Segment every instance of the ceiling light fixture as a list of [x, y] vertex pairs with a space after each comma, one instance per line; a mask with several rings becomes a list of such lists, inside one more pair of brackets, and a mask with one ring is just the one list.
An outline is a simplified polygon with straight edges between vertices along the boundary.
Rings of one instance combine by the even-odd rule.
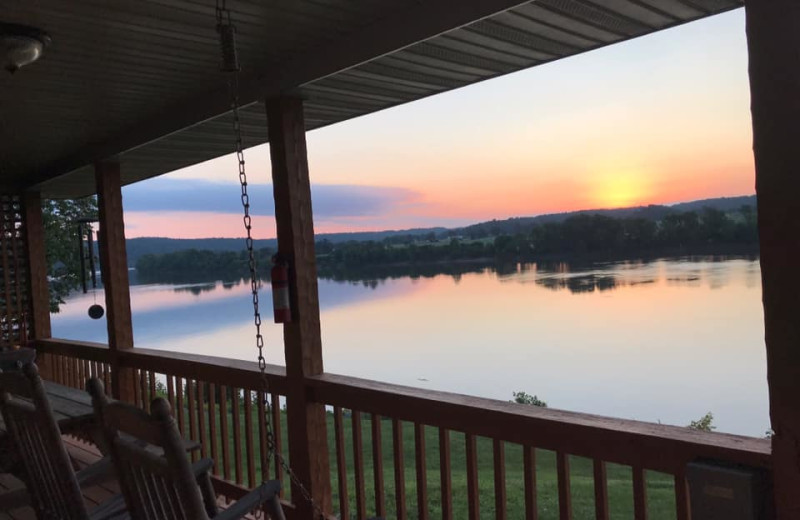
[[3, 68], [13, 74], [20, 68], [33, 62], [40, 58], [46, 46], [51, 42], [51, 38], [44, 32], [33, 27], [17, 24], [0, 22], [0, 58]]

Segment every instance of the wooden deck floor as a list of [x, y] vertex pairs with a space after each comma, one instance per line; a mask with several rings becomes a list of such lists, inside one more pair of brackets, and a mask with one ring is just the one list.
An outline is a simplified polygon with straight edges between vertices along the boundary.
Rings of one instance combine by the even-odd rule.
[[[95, 462], [101, 458], [99, 451], [93, 445], [65, 436], [64, 440], [69, 454], [79, 469]], [[92, 508], [120, 491], [116, 481], [113, 481], [83, 489], [83, 493], [88, 509]], [[0, 520], [36, 520], [36, 516], [30, 506], [10, 511], [0, 511]], [[15, 489], [23, 486], [22, 482], [8, 474], [0, 474], [0, 493]], [[220, 508], [224, 510], [226, 503], [220, 499]], [[254, 516], [246, 517], [252, 520]]]
[[[63, 437], [69, 453], [79, 470], [100, 459], [100, 454], [95, 447], [70, 437]], [[92, 508], [120, 491], [116, 482], [109, 482], [102, 485], [94, 486], [83, 489], [84, 496], [88, 509]], [[0, 520], [36, 520], [35, 514], [31, 508], [27, 507], [6, 512], [0, 512]], [[0, 474], [0, 492], [24, 486], [19, 480], [9, 474]]]

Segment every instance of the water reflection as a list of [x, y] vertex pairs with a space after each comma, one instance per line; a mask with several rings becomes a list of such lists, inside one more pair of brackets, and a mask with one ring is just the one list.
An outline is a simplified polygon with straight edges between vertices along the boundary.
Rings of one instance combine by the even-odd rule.
[[[217, 288], [217, 283], [207, 283], [205, 284], [200, 284], [190, 285], [175, 287], [173, 290], [178, 293], [183, 292], [189, 292], [195, 295], [199, 295], [205, 292], [211, 292]], [[230, 284], [223, 283], [223, 286]], [[229, 288], [233, 286], [231, 285]]]
[[[620, 282], [616, 276], [610, 275], [603, 275], [589, 274], [567, 277], [543, 277], [536, 280], [537, 284], [552, 290], [568, 289], [572, 293], [584, 293], [596, 291], [607, 291], [617, 288]], [[654, 282], [654, 279], [649, 282]]]
[[[710, 289], [723, 288], [729, 281], [729, 266], [725, 263], [734, 260], [742, 260], [751, 264], [747, 272], [748, 287], [758, 280], [759, 272], [756, 264], [757, 256], [749, 255], [725, 256], [689, 256], [670, 259], [640, 259], [615, 262], [595, 263], [587, 261], [566, 261], [519, 263], [458, 262], [446, 264], [411, 264], [384, 266], [372, 266], [359, 269], [328, 271], [321, 273], [320, 278], [356, 284], [372, 289], [377, 289], [388, 280], [408, 278], [414, 280], [447, 276], [458, 284], [465, 274], [490, 274], [505, 282], [533, 283], [554, 291], [565, 289], [574, 294], [609, 291], [621, 288], [656, 283], [661, 276], [671, 285], [698, 285], [703, 280], [708, 280]], [[668, 274], [653, 268], [669, 263]]]
[[[618, 262], [555, 262], [487, 264], [472, 263], [420, 266], [392, 266], [354, 272], [322, 273], [319, 283], [325, 370], [371, 379], [508, 400], [520, 389], [541, 396], [553, 407], [598, 414], [683, 425], [712, 410], [720, 431], [760, 435], [768, 428], [760, 275], [757, 257], [690, 257], [675, 259], [641, 259]], [[192, 284], [156, 284], [132, 286], [131, 294], [136, 346], [244, 359], [254, 359], [250, 285], [239, 280], [220, 282], [197, 280]], [[55, 337], [106, 342], [105, 322], [90, 320], [85, 312], [95, 296], [77, 294], [52, 321]], [[282, 327], [265, 322], [266, 357], [270, 363], [283, 363]], [[270, 302], [268, 283], [264, 283], [262, 301]]]

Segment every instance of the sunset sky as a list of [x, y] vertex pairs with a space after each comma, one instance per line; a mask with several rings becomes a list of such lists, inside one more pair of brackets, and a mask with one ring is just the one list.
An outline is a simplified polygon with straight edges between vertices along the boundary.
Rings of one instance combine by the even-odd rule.
[[[744, 11], [739, 10], [369, 115], [309, 133], [307, 137], [314, 199], [315, 227], [317, 233], [462, 225], [485, 220], [572, 210], [674, 202], [754, 193]], [[242, 237], [236, 162], [231, 155], [124, 188], [127, 236], [214, 237]], [[246, 151], [258, 237], [274, 237], [267, 144]]]

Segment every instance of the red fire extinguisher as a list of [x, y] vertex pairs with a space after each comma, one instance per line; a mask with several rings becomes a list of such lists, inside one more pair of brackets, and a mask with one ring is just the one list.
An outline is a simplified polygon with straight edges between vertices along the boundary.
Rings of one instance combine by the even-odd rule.
[[288, 266], [288, 262], [277, 254], [272, 257], [273, 266], [271, 270], [271, 283], [273, 300], [274, 318], [274, 323], [287, 323], [291, 322], [291, 312], [289, 288]]

